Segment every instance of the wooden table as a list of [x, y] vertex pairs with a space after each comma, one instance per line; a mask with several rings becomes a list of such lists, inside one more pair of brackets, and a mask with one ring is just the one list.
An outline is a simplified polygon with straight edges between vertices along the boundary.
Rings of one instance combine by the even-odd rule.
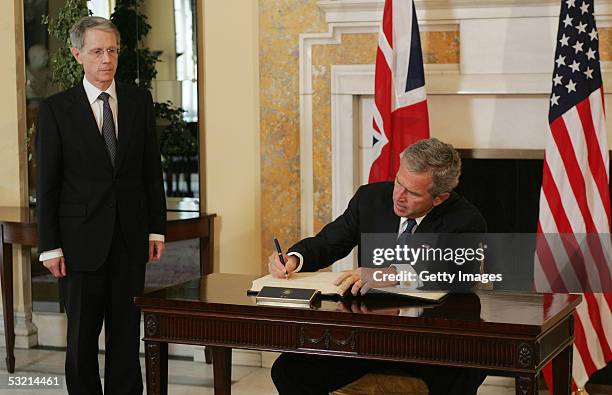
[[[231, 348], [303, 353], [478, 368], [494, 374], [516, 377], [516, 394], [537, 395], [537, 378], [544, 365], [552, 360], [555, 383], [555, 394], [570, 394], [573, 334], [573, 311], [582, 298], [578, 295], [502, 294], [487, 292], [449, 295], [441, 304], [427, 307], [416, 307], [406, 300], [373, 298], [357, 298], [346, 301], [322, 301], [319, 306], [307, 309], [261, 306], [256, 305], [254, 298], [245, 294], [255, 276], [214, 273], [191, 281], [137, 297], [136, 304], [141, 306], [144, 314], [147, 393], [151, 395], [167, 394], [167, 361], [168, 343], [175, 343], [212, 346], [215, 395], [231, 394]], [[399, 311], [417, 316], [398, 316]]]
[[[5, 338], [5, 344], [7, 352], [6, 360], [8, 372], [13, 373], [15, 364], [14, 353], [14, 346], [15, 336], [14, 331], [13, 288], [12, 245], [17, 244], [28, 246], [36, 246], [38, 242], [37, 226], [34, 208], [0, 207], [0, 239], [2, 243], [0, 250], [0, 276], [2, 291]], [[215, 214], [201, 214], [197, 212], [187, 212], [167, 211], [167, 227], [166, 242], [200, 238], [200, 271], [202, 275], [211, 273], [213, 269], [214, 223]]]

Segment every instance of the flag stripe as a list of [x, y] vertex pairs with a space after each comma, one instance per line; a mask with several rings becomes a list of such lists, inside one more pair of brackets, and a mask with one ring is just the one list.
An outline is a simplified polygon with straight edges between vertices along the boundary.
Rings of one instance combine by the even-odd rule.
[[[576, 349], [580, 355], [581, 358], [587, 372], [593, 372], [598, 370], [592, 358], [591, 353], [588, 347], [586, 340], [586, 336], [584, 327], [582, 323], [582, 319], [583, 313], [578, 312], [575, 316], [575, 341]], [[578, 311], [584, 303], [583, 301], [578, 307], [577, 310]]]
[[[576, 199], [585, 227], [586, 232], [595, 232], [594, 224], [587, 204], [584, 178], [581, 172], [564, 120], [565, 116], [556, 120], [551, 123], [551, 127], [552, 135], [555, 141], [569, 181], [575, 199]], [[571, 218], [570, 221], [579, 220], [579, 218]]]
[[[603, 355], [609, 355], [611, 352], [609, 344], [602, 324], [601, 309], [607, 306], [600, 306], [600, 303], [595, 296], [595, 294], [587, 293], [583, 296], [589, 308], [585, 311], [590, 318], [584, 322], [591, 325], [592, 329], [596, 334], [603, 353], [600, 363], [601, 367], [606, 364], [603, 360]], [[598, 347], [593, 346], [592, 349], [597, 349]]]
[[[584, 133], [585, 146], [588, 151], [586, 155], [590, 171], [589, 173], [592, 177], [592, 182], [595, 184], [592, 192], [598, 196], [593, 196], [593, 204], [598, 205], [597, 212], [606, 212], [606, 216], [602, 218], [594, 218], [597, 232], [604, 233], [609, 229], [609, 205], [606, 210], [604, 202], [610, 199], [609, 193], [608, 176], [597, 137], [595, 133], [595, 127], [591, 113], [590, 98], [588, 100], [584, 100], [576, 105]], [[598, 95], [598, 91], [591, 95]]]
[[[569, 269], [566, 264], [569, 262], [574, 271], [574, 276], [579, 282], [579, 289], [587, 289], [588, 285], [586, 271], [582, 254], [575, 241], [566, 236], [560, 238], [567, 253], [568, 259], [553, 259], [553, 261], [547, 262], [547, 265], [554, 264], [563, 266], [560, 271], [562, 277], [566, 276]], [[567, 234], [571, 234], [571, 226], [561, 203], [561, 195], [556, 187], [552, 178], [551, 172], [546, 163], [544, 161], [543, 172], [543, 180], [546, 179], [546, 183], [543, 182], [543, 190], [549, 203], [548, 206], [551, 210], [560, 233]], [[570, 285], [574, 285], [574, 280], [565, 277], [564, 282], [567, 291]]]

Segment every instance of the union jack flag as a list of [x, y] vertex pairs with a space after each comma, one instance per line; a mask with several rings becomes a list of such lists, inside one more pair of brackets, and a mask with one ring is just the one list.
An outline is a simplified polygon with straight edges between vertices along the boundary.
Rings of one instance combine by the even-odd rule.
[[[573, 352], [573, 387], [583, 388], [590, 376], [612, 359], [612, 296], [610, 292], [610, 215], [609, 160], [599, 55], [598, 35], [595, 23], [593, 0], [562, 0], [549, 108], [549, 131], [545, 153], [539, 215], [535, 271], [536, 288], [540, 291], [569, 292], [577, 288], [586, 292], [575, 314], [575, 342]], [[545, 377], [550, 386], [550, 370], [545, 370]], [[555, 244], [551, 239], [562, 241]]]
[[386, 0], [377, 50], [375, 80], [375, 101], [373, 121], [374, 134], [373, 139], [374, 160], [369, 172], [369, 182], [393, 180], [399, 167], [399, 155], [404, 148], [419, 140], [429, 137], [429, 126], [422, 53], [416, 11], [412, 0]]

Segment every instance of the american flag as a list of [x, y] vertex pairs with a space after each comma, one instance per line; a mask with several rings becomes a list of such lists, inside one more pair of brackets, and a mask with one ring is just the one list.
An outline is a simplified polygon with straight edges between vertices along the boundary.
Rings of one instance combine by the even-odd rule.
[[412, 0], [386, 0], [376, 58], [375, 87], [375, 101], [373, 121], [374, 134], [373, 139], [374, 160], [369, 172], [369, 182], [393, 180], [399, 167], [399, 155], [404, 148], [419, 140], [429, 137], [429, 127], [422, 54], [419, 31], [415, 8]]
[[[608, 144], [605, 125], [604, 102], [599, 56], [599, 39], [594, 17], [593, 0], [562, 0], [549, 107], [549, 126], [545, 154], [538, 226], [539, 235], [535, 259], [535, 277], [537, 290], [570, 291], [577, 284], [586, 291], [575, 315], [575, 341], [573, 353], [573, 388], [583, 388], [591, 375], [612, 360], [612, 294], [590, 292], [596, 290], [610, 291], [610, 209]], [[549, 242], [555, 233], [558, 243]], [[550, 374], [544, 373], [550, 388]]]

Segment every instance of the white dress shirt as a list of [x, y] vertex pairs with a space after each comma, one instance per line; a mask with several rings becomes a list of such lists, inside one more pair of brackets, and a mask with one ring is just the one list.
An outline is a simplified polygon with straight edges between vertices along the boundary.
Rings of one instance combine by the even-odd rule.
[[[103, 92], [88, 81], [87, 78], [83, 78], [83, 85], [97, 125], [100, 132], [102, 134], [103, 112], [103, 102], [98, 96]], [[115, 80], [113, 80], [111, 84], [104, 92], [109, 93], [109, 103], [113, 116], [116, 136], [119, 137], [118, 120], [118, 103]], [[40, 253], [39, 261], [43, 261], [63, 256], [63, 252], [61, 248], [47, 251]], [[165, 236], [160, 234], [149, 234], [149, 241], [165, 241]]]

